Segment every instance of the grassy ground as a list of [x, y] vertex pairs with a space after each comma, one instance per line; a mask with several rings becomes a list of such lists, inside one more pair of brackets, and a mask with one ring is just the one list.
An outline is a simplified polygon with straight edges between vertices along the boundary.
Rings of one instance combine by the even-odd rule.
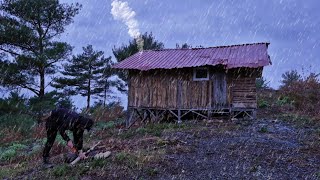
[[113, 179], [224, 179], [311, 179], [320, 179], [320, 117], [312, 117], [295, 111], [290, 101], [275, 92], [259, 94], [259, 105], [258, 120], [250, 122], [246, 121], [231, 121], [225, 118], [223, 121], [215, 119], [207, 121], [186, 121], [181, 124], [165, 123], [136, 126], [128, 130], [123, 130], [123, 119], [103, 121], [101, 118], [90, 133], [85, 133], [84, 147], [88, 148], [100, 140], [99, 151], [111, 151], [112, 155], [108, 159], [88, 160], [82, 161], [73, 167], [64, 163], [63, 155], [68, 152], [65, 143], [59, 135], [51, 152], [51, 159], [55, 166], [51, 169], [42, 169], [41, 152], [46, 140], [45, 136], [44, 125], [36, 125], [34, 120], [27, 116], [17, 115], [10, 115], [0, 116], [0, 179]]
[[[128, 179], [168, 179], [172, 178], [183, 179], [215, 178], [232, 177], [228, 172], [232, 169], [232, 172], [238, 171], [244, 176], [234, 176], [242, 178], [263, 177], [262, 175], [274, 173], [276, 177], [284, 178], [295, 177], [313, 177], [320, 176], [313, 166], [320, 166], [319, 161], [313, 158], [320, 154], [319, 150], [320, 144], [313, 138], [319, 138], [315, 129], [306, 129], [302, 127], [296, 129], [281, 121], [277, 122], [273, 120], [260, 120], [256, 122], [231, 122], [227, 120], [222, 121], [188, 121], [180, 125], [171, 123], [151, 124], [133, 128], [127, 131], [120, 130], [116, 127], [122, 121], [102, 122], [97, 123], [93, 131], [85, 135], [85, 148], [99, 141], [103, 143], [97, 148], [103, 151], [109, 150], [113, 153], [108, 159], [86, 160], [72, 167], [63, 162], [63, 154], [68, 151], [63, 144], [57, 142], [53, 149], [52, 160], [56, 167], [49, 169], [43, 169], [41, 165], [41, 148], [45, 139], [29, 139], [1, 147], [4, 154], [1, 161], [0, 179], [7, 178], [62, 179]], [[281, 172], [275, 171], [273, 167], [283, 168], [289, 164], [293, 167], [302, 170], [297, 174], [293, 173], [286, 176], [280, 176]], [[284, 150], [283, 147], [291, 148], [291, 144], [298, 153], [293, 156], [288, 155], [292, 149]], [[235, 169], [233, 165], [225, 162], [237, 162], [243, 170]], [[220, 161], [221, 167], [226, 166], [226, 170], [213, 166]], [[192, 165], [197, 161], [204, 166], [198, 165]], [[192, 174], [191, 167], [198, 169]], [[308, 172], [311, 176], [307, 176], [304, 172]], [[215, 176], [207, 176], [213, 172]], [[227, 173], [223, 176], [222, 171]], [[199, 174], [198, 178], [194, 174]], [[252, 140], [251, 145], [248, 141]], [[227, 159], [219, 159], [222, 157]]]
[[[121, 132], [116, 126], [124, 122], [120, 119], [116, 121], [102, 122], [96, 123], [94, 129], [89, 133], [85, 133], [85, 141], [84, 139], [85, 148], [89, 148], [89, 146], [99, 141], [103, 141], [104, 150], [112, 150], [113, 156], [108, 160], [95, 160], [86, 162], [76, 167], [77, 171], [63, 163], [63, 158], [62, 154], [69, 151], [65, 148], [65, 143], [59, 135], [57, 137], [56, 142], [52, 150], [52, 161], [56, 164], [55, 168], [47, 170], [41, 170], [41, 152], [46, 139], [43, 125], [29, 125], [21, 124], [20, 129], [24, 128], [29, 129], [31, 133], [24, 137], [20, 137], [10, 142], [3, 142], [0, 148], [0, 163], [1, 167], [0, 174], [0, 179], [5, 178], [13, 178], [20, 175], [24, 176], [36, 172], [41, 177], [77, 177], [88, 171], [92, 172], [93, 167], [95, 170], [103, 168], [106, 164], [113, 163], [117, 166], [127, 165], [130, 168], [136, 168], [141, 165], [146, 161], [141, 159], [141, 156], [147, 155], [150, 152], [143, 152], [143, 151], [134, 153], [126, 149], [125, 148], [127, 143], [133, 144], [130, 141], [150, 136], [151, 137], [159, 137], [164, 130], [168, 131], [169, 130], [185, 128], [186, 126], [167, 123], [165, 124], [149, 125]], [[32, 131], [39, 131], [37, 138], [33, 138]], [[139, 166], [136, 161], [140, 159], [141, 161]], [[71, 134], [68, 135], [72, 138]]]

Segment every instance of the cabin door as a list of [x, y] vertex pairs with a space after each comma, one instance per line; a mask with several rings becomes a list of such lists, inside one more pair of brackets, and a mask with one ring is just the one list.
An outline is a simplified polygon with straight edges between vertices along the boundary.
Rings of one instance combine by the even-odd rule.
[[226, 77], [226, 73], [215, 73], [213, 76], [213, 107], [215, 108], [219, 108], [226, 107], [227, 101], [227, 88]]

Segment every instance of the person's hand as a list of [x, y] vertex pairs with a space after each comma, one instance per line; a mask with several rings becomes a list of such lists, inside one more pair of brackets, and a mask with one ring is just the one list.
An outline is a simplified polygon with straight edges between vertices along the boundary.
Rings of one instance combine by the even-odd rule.
[[73, 153], [76, 153], [77, 151], [73, 144], [73, 143], [70, 139], [67, 143], [67, 145]]
[[84, 152], [83, 153], [81, 149], [79, 152], [79, 157], [82, 159], [87, 159], [87, 157]]
[[75, 148], [74, 147], [73, 143], [70, 139], [67, 143], [67, 146], [71, 149]]

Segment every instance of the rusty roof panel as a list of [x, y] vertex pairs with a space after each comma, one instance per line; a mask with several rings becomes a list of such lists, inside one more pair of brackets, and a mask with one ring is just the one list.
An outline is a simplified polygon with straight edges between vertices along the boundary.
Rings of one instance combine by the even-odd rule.
[[154, 69], [168, 69], [189, 67], [193, 67], [209, 65], [215, 66], [216, 65], [224, 65], [227, 69], [241, 67], [246, 67], [255, 68], [270, 65], [271, 63], [267, 50], [269, 43], [254, 43], [252, 44], [247, 44], [224, 46], [205, 48], [181, 49], [148, 50], [137, 53], [127, 58], [121, 62], [113, 66], [113, 68], [122, 69], [133, 69], [140, 70], [144, 71]]

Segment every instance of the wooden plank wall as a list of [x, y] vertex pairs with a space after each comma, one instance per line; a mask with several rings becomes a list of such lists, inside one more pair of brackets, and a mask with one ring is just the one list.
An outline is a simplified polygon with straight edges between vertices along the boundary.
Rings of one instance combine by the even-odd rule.
[[181, 108], [188, 109], [193, 109], [210, 108], [211, 106], [211, 99], [213, 98], [210, 98], [212, 93], [212, 82], [211, 80], [209, 81], [183, 81], [182, 84], [182, 89]]
[[182, 83], [181, 84], [181, 103], [180, 108], [187, 109], [209, 108], [211, 106], [212, 96], [212, 81], [192, 81], [192, 74], [188, 74], [179, 72], [172, 73], [172, 72], [163, 73], [165, 72], [158, 73], [160, 72], [149, 73], [145, 72], [146, 73], [131, 73], [129, 80], [130, 80], [129, 86], [130, 85], [128, 94], [129, 98], [129, 106], [138, 107], [168, 108], [178, 108], [178, 82]]
[[212, 78], [213, 80], [213, 88], [214, 86], [213, 93], [213, 99], [214, 107], [220, 108], [218, 107], [224, 107], [228, 104], [227, 101], [227, 89], [226, 74], [222, 73], [219, 72], [219, 73], [214, 74]]
[[[213, 103], [215, 102], [214, 95], [214, 83], [212, 78], [208, 81], [192, 81], [192, 70], [188, 69], [189, 70], [158, 70], [143, 72], [138, 72], [130, 73], [130, 79], [128, 96], [129, 106], [136, 107], [163, 108], [178, 108], [178, 83], [181, 82], [181, 104], [180, 108], [187, 109], [200, 109], [214, 107], [219, 107]], [[241, 71], [235, 70], [233, 71], [229, 71], [227, 75], [227, 86], [228, 90], [227, 97], [227, 103], [224, 107], [228, 107], [232, 103], [233, 107], [246, 108], [257, 108], [256, 90], [255, 81], [257, 73], [247, 71], [249, 70]]]
[[178, 78], [172, 78], [170, 75], [166, 76], [162, 76], [159, 74], [150, 75], [150, 74], [138, 73], [140, 74], [133, 74], [130, 76], [129, 91], [128, 95], [129, 101], [129, 106], [138, 107], [144, 107], [167, 108], [177, 108], [177, 86]]
[[237, 69], [233, 71], [230, 72], [228, 78], [229, 95], [228, 96], [230, 102], [231, 100], [232, 107], [237, 108], [257, 108], [257, 101], [256, 82], [256, 78], [261, 76], [262, 72], [262, 68], [259, 68], [255, 69]]
[[255, 78], [239, 78], [233, 80], [232, 97], [233, 95], [232, 101], [233, 107], [248, 108], [256, 108], [257, 106], [257, 96], [256, 91]]

